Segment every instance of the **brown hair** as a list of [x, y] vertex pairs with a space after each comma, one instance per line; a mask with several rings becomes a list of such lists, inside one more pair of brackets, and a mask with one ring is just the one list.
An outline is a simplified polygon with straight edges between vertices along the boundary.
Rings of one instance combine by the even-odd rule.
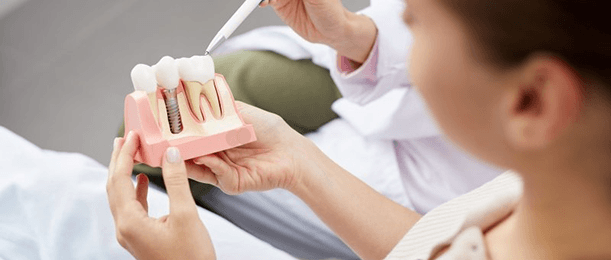
[[529, 55], [539, 52], [551, 53], [567, 62], [584, 77], [599, 81], [606, 85], [607, 90], [611, 92], [611, 23], [608, 18], [609, 9], [605, 7], [608, 1], [582, 0], [479, 0], [441, 0], [442, 4], [462, 19], [468, 26], [474, 36], [484, 49], [484, 57], [495, 64], [503, 66], [512, 66], [524, 61]]

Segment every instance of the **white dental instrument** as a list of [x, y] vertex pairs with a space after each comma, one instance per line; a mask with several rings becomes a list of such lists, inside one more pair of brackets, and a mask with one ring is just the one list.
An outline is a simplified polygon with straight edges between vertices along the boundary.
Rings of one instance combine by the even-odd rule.
[[243, 23], [246, 18], [255, 10], [258, 5], [265, 0], [246, 0], [226, 23], [215, 36], [206, 50], [205, 55], [208, 55], [223, 43], [236, 30], [239, 25]]

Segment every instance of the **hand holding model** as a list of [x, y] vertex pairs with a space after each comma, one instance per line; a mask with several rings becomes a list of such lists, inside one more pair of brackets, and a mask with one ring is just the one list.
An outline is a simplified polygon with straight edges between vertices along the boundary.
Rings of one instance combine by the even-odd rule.
[[372, 20], [365, 16], [359, 15], [349, 11], [343, 7], [341, 0], [265, 0], [261, 5], [262, 7], [271, 5], [279, 17], [298, 34], [308, 41], [316, 43], [322, 43], [327, 45], [338, 51], [341, 56], [347, 57], [354, 61], [363, 63], [366, 59], [375, 41], [377, 34], [377, 30], [375, 25]]
[[295, 131], [279, 116], [241, 102], [236, 102], [239, 112], [247, 124], [252, 124], [258, 139], [257, 141], [235, 148], [221, 152], [193, 159], [195, 164], [187, 163], [189, 177], [200, 182], [209, 183], [221, 188], [226, 194], [238, 194], [247, 191], [259, 191], [280, 188], [290, 190], [296, 187], [301, 181], [308, 163], [303, 157], [306, 153], [305, 149], [314, 146], [312, 142]]
[[170, 208], [170, 214], [157, 219], [149, 217], [147, 200], [148, 180], [144, 174], [140, 174], [137, 179], [137, 185], [135, 189], [131, 177], [134, 157], [139, 148], [139, 137], [135, 132], [130, 132], [125, 139], [118, 137], [115, 141], [110, 164], [107, 186], [108, 200], [114, 220], [119, 243], [138, 259], [215, 259], [214, 248], [207, 230], [199, 218], [196, 206], [190, 191], [185, 165], [178, 149], [171, 147], [166, 151], [162, 166], [163, 177], [169, 198]]

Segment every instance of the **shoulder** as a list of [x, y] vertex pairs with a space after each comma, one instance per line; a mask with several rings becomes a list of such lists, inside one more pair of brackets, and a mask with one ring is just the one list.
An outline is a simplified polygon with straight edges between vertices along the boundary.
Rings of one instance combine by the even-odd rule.
[[[512, 212], [522, 193], [522, 181], [518, 174], [511, 172], [506, 172], [491, 181], [468, 193], [445, 203], [426, 214], [419, 222], [414, 225], [389, 254], [386, 259], [428, 259], [441, 249], [453, 244], [455, 241], [467, 241], [469, 245], [476, 241], [478, 236], [474, 230], [469, 231], [472, 227], [479, 231], [481, 241], [481, 231], [497, 222], [508, 214]], [[458, 246], [452, 248], [463, 248]], [[457, 239], [462, 237], [462, 240]]]

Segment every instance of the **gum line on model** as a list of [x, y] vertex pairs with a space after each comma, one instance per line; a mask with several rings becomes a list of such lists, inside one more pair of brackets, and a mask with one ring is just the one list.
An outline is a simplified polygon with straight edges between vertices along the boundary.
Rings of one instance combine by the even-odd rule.
[[256, 137], [252, 126], [245, 124], [238, 111], [233, 97], [224, 77], [220, 74], [215, 74], [213, 61], [210, 55], [176, 59], [168, 56], [163, 57], [157, 64], [150, 66], [143, 64], [136, 65], [131, 72], [131, 76], [135, 91], [126, 96], [125, 103], [125, 132], [134, 131], [140, 135], [141, 145], [135, 160], [155, 167], [160, 167], [165, 150], [171, 146], [177, 147], [185, 160], [229, 149], [255, 141]]

